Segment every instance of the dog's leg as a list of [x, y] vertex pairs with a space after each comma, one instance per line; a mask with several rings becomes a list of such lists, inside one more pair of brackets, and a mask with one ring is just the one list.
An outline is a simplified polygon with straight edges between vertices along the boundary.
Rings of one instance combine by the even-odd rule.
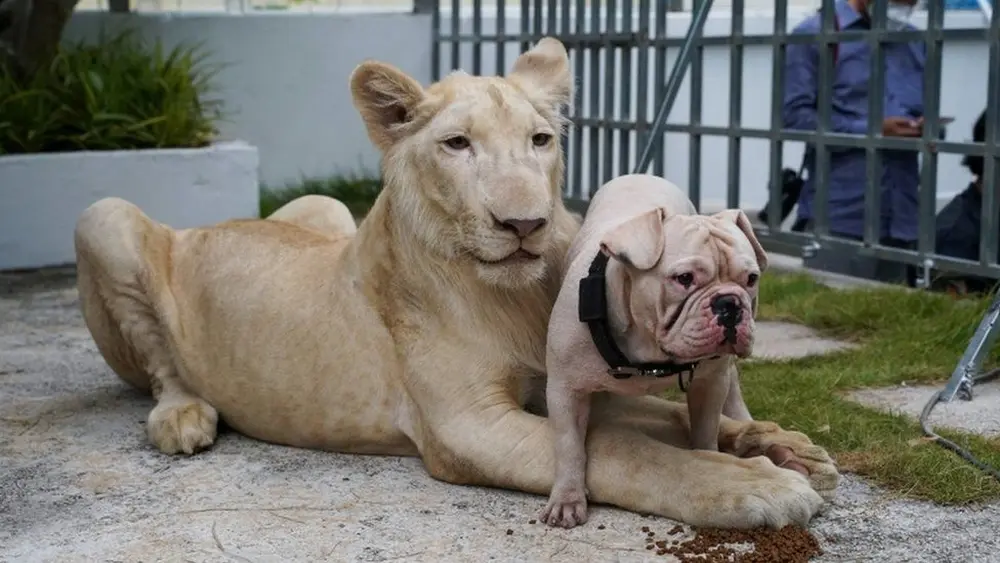
[[555, 439], [553, 446], [555, 468], [554, 483], [547, 503], [539, 515], [539, 520], [550, 525], [571, 528], [587, 521], [586, 467], [587, 463], [585, 443], [590, 410], [590, 395], [572, 390], [565, 382], [573, 373], [554, 373], [550, 371], [546, 393], [548, 418]]
[[729, 358], [722, 359], [705, 361], [697, 369], [687, 392], [687, 402], [690, 415], [690, 425], [691, 429], [690, 444], [693, 449], [714, 451], [718, 451], [718, 433], [721, 413], [730, 390]]
[[111, 368], [124, 380], [141, 389], [151, 390], [158, 403], [148, 416], [147, 433], [152, 443], [165, 453], [192, 453], [212, 445], [216, 434], [217, 414], [215, 409], [186, 390], [177, 375], [175, 363], [151, 291], [167, 291], [159, 282], [157, 264], [168, 263], [172, 234], [167, 227], [154, 223], [135, 206], [118, 198], [107, 198], [94, 203], [82, 213], [75, 230], [79, 294], [85, 322], [99, 350]]
[[352, 235], [356, 233], [357, 226], [352, 214], [345, 204], [334, 198], [313, 194], [299, 197], [287, 203], [269, 215], [266, 219], [285, 221], [332, 236], [343, 235]]
[[742, 395], [741, 386], [738, 367], [735, 361], [730, 363], [728, 371], [729, 377], [729, 388], [723, 408], [722, 413], [726, 416], [735, 420], [744, 421], [751, 421], [752, 417], [746, 405]]

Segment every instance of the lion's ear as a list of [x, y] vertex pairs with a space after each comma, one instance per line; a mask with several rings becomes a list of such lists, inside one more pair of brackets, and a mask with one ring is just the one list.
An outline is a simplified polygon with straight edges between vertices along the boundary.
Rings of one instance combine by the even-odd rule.
[[376, 147], [383, 152], [399, 141], [415, 107], [423, 100], [425, 93], [420, 83], [392, 65], [375, 61], [365, 61], [354, 70], [350, 78], [350, 87], [354, 106], [358, 109], [366, 126], [369, 138]]
[[568, 54], [563, 44], [555, 38], [544, 37], [535, 46], [518, 57], [508, 78], [522, 86], [526, 86], [541, 94], [554, 109], [569, 103], [573, 89], [573, 83]]

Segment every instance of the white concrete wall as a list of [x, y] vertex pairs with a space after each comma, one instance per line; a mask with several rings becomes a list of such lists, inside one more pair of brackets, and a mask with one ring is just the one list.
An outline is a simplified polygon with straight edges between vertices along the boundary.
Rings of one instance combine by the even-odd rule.
[[377, 58], [394, 64], [424, 81], [430, 77], [430, 17], [407, 14], [295, 14], [267, 13], [236, 16], [221, 14], [155, 14], [127, 15], [77, 11], [66, 32], [67, 40], [95, 38], [104, 24], [110, 29], [127, 25], [162, 39], [167, 47], [182, 41], [202, 42], [215, 61], [230, 65], [217, 76], [219, 90], [233, 116], [220, 126], [224, 138], [244, 140], [260, 149], [260, 180], [271, 186], [307, 176], [327, 176], [337, 173], [365, 170], [378, 173], [378, 154], [368, 141], [361, 120], [351, 104], [348, 81], [351, 71], [365, 58]]
[[240, 142], [227, 142], [200, 149], [178, 149], [127, 151], [85, 151], [1, 156], [0, 164], [0, 270], [31, 268], [69, 264], [75, 261], [73, 232], [79, 216], [88, 206], [105, 197], [123, 198], [136, 205], [154, 220], [178, 228], [190, 228], [230, 219], [257, 217], [259, 212], [258, 155], [256, 148]]
[[[355, 64], [368, 57], [393, 62], [425, 83], [430, 80], [430, 17], [407, 14], [254, 13], [240, 16], [217, 14], [147, 14], [117, 17], [98, 13], [78, 13], [71, 24], [68, 37], [94, 37], [102, 22], [129, 23], [163, 38], [168, 45], [180, 40], [201, 40], [223, 61], [233, 65], [220, 76], [221, 90], [232, 109], [238, 112], [222, 129], [227, 138], [241, 138], [260, 148], [262, 181], [271, 184], [293, 181], [303, 175], [326, 175], [362, 168], [376, 170], [378, 158], [351, 103], [346, 81]], [[948, 129], [948, 139], [959, 140], [971, 137], [971, 126], [986, 102], [988, 49], [985, 41], [949, 42], [943, 50], [942, 114], [958, 118]], [[743, 83], [743, 124], [749, 127], [766, 127], [770, 124], [771, 60], [769, 47], [746, 47]], [[709, 125], [727, 124], [730, 93], [728, 48], [705, 48], [702, 122]], [[741, 206], [753, 208], [765, 202], [769, 149], [766, 141], [745, 139], [742, 147]], [[707, 209], [724, 203], [727, 178], [725, 138], [704, 137], [702, 143], [702, 202]], [[688, 136], [669, 133], [665, 146], [667, 177], [686, 187], [688, 179]], [[957, 155], [940, 156], [939, 200], [963, 188], [969, 178]], [[747, 10], [745, 28], [748, 34], [768, 33], [774, 26], [770, 14]], [[686, 79], [670, 117], [671, 123], [685, 123], [689, 120], [690, 84]], [[982, 18], [974, 12], [948, 13], [947, 27], [982, 27]], [[707, 22], [706, 35], [729, 36], [729, 14], [715, 12]], [[670, 13], [668, 35], [682, 37], [690, 22], [690, 14]], [[495, 73], [495, 47], [483, 44], [481, 73]], [[798, 167], [802, 145], [786, 143], [783, 157], [786, 166]], [[515, 7], [507, 11], [506, 33], [519, 31], [519, 10]], [[495, 32], [495, 11], [484, 7], [483, 34]], [[460, 67], [472, 72], [471, 44], [462, 44]], [[584, 135], [583, 182], [587, 189], [597, 182], [587, 178], [589, 146]], [[652, 120], [653, 59], [650, 55], [648, 116]], [[463, 33], [472, 31], [471, 14], [467, 9], [459, 17]], [[799, 8], [789, 15], [789, 28], [812, 10]], [[517, 42], [506, 47], [507, 70], [519, 51]], [[441, 50], [442, 69], [450, 70], [450, 46]], [[602, 70], [600, 84], [612, 79], [617, 99], [622, 77], [606, 78]], [[590, 83], [588, 56], [585, 75], [577, 78], [578, 85]], [[445, 12], [441, 24], [444, 34], [450, 31], [450, 16]], [[636, 63], [632, 64], [632, 95], [637, 93]], [[589, 88], [584, 87], [584, 109], [589, 108]], [[667, 58], [671, 66], [677, 50], [670, 49]], [[612, 170], [619, 172], [617, 147]], [[632, 140], [632, 160], [640, 150]]]

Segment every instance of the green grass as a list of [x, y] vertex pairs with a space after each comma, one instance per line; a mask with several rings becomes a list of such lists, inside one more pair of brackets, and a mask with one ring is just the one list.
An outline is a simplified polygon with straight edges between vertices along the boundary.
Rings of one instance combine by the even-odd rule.
[[[964, 503], [1000, 498], [1000, 484], [943, 447], [924, 439], [916, 419], [880, 413], [841, 397], [850, 389], [891, 386], [902, 383], [944, 385], [991, 301], [987, 298], [957, 300], [945, 295], [888, 288], [839, 290], [824, 287], [808, 276], [768, 273], [761, 284], [760, 319], [789, 321], [809, 325], [824, 334], [859, 344], [856, 349], [795, 360], [745, 362], [740, 367], [747, 404], [757, 420], [773, 420], [786, 428], [804, 432], [833, 455], [842, 469], [862, 475], [902, 495], [945, 503]], [[963, 446], [991, 465], [1000, 466], [1000, 440], [936, 428], [937, 432]], [[994, 351], [986, 362], [993, 364], [1000, 355]]]
[[279, 188], [262, 187], [260, 198], [260, 217], [266, 217], [291, 200], [304, 195], [315, 194], [333, 197], [343, 202], [350, 210], [355, 217], [364, 216], [372, 206], [381, 188], [381, 180], [361, 173], [354, 174], [341, 175], [323, 179], [319, 178], [307, 178], [298, 183], [292, 184]]

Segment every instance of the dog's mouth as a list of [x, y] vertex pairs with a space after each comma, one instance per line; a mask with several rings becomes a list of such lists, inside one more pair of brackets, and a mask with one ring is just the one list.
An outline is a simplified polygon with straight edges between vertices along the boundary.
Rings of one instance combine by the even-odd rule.
[[481, 263], [487, 265], [507, 265], [531, 262], [538, 259], [542, 256], [519, 247], [517, 250], [499, 259], [493, 260], [488, 260], [477, 256], [476, 259]]

